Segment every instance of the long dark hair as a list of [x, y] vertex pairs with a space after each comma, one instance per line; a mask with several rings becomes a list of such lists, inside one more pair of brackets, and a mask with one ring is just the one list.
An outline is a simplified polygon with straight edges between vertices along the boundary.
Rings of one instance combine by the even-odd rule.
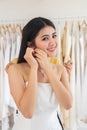
[[50, 26], [54, 28], [55, 30], [55, 25], [52, 23], [53, 22], [48, 19], [41, 17], [37, 17], [35, 18], [34, 18], [27, 23], [24, 27], [22, 31], [22, 38], [20, 50], [18, 60], [17, 64], [18, 63], [26, 62], [25, 58], [24, 60], [24, 55], [26, 51], [26, 47], [27, 49], [28, 45], [27, 46], [28, 42], [32, 42], [30, 43], [34, 44], [34, 40], [38, 34], [41, 29], [47, 26]]

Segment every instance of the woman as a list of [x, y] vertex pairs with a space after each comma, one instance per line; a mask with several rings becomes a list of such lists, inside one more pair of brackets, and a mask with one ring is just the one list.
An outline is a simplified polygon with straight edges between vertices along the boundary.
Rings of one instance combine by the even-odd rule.
[[18, 64], [11, 64], [7, 66], [7, 70], [9, 81], [9, 82], [11, 93], [19, 110], [23, 115], [24, 117], [29, 118], [30, 124], [30, 130], [62, 130], [62, 128], [60, 122], [57, 117], [58, 105], [59, 104], [60, 104], [66, 109], [70, 109], [72, 105], [72, 96], [69, 84], [68, 75], [66, 70], [64, 66], [60, 64], [54, 64], [50, 62], [52, 58], [57, 56], [57, 51], [58, 43], [56, 29], [53, 23], [49, 20], [45, 18], [39, 17], [33, 19], [28, 23], [27, 23], [23, 29], [22, 34], [22, 39], [20, 51], [18, 60]]

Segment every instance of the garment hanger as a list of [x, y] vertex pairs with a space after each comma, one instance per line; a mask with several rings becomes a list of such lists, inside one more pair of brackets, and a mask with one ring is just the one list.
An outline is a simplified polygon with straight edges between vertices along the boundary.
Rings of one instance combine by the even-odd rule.
[[2, 24], [2, 28], [4, 32], [5, 35], [7, 31], [7, 28], [5, 24]]
[[9, 25], [7, 24], [5, 26], [6, 30], [6, 34], [7, 32], [10, 36]]
[[20, 35], [22, 30], [21, 28], [21, 24], [16, 24], [16, 29], [18, 34]]
[[71, 27], [71, 35], [73, 33], [73, 29], [74, 23], [72, 20]]
[[15, 33], [16, 32], [14, 24], [9, 24], [9, 26], [11, 29], [12, 33]]
[[6, 33], [5, 30], [4, 25], [1, 25], [1, 33], [3, 37], [4, 37]]
[[85, 18], [82, 22], [81, 26], [85, 26], [83, 25], [87, 26], [87, 25]]
[[15, 33], [16, 32], [15, 25], [13, 24], [11, 24], [10, 27], [12, 31], [12, 33]]
[[81, 27], [80, 22], [79, 20], [78, 23], [78, 25], [79, 31]]
[[12, 29], [11, 24], [8, 24], [7, 27], [9, 34], [12, 33]]
[[63, 28], [67, 29], [68, 23], [69, 22], [65, 21], [65, 27]]
[[1, 27], [0, 25], [0, 36], [2, 36]]
[[8, 27], [10, 32], [15, 33], [16, 31], [15, 26], [12, 22], [12, 24], [9, 24]]

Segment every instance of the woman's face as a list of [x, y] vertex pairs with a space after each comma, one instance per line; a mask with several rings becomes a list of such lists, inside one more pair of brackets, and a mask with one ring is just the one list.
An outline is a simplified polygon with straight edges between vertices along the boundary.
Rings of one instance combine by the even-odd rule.
[[49, 57], [54, 56], [56, 56], [57, 51], [58, 41], [56, 32], [54, 28], [50, 26], [46, 26], [45, 28], [41, 29], [36, 38], [35, 39], [35, 44], [37, 48], [41, 49], [46, 52]]

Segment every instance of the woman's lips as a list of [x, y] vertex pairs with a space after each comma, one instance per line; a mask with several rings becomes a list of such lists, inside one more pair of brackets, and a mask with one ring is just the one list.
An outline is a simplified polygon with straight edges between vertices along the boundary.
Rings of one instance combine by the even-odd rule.
[[47, 51], [54, 52], [56, 48], [52, 48], [48, 49], [49, 50]]

